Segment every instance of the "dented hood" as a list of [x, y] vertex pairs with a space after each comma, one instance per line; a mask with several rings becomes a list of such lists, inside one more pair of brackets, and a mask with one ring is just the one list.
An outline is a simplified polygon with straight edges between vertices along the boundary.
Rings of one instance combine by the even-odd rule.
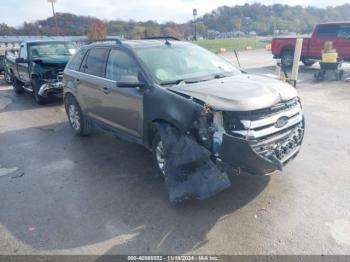
[[70, 58], [70, 56], [53, 56], [51, 57], [45, 57], [34, 59], [33, 58], [33, 62], [37, 63], [38, 64], [44, 65], [57, 66], [65, 66], [68, 62]]
[[287, 101], [297, 96], [295, 89], [291, 85], [282, 82], [278, 80], [266, 77], [246, 74], [241, 74], [235, 76], [190, 84], [186, 84], [168, 87], [169, 90], [187, 95], [202, 101], [208, 104], [215, 110], [234, 111], [247, 111], [260, 109], [270, 107], [283, 101]]

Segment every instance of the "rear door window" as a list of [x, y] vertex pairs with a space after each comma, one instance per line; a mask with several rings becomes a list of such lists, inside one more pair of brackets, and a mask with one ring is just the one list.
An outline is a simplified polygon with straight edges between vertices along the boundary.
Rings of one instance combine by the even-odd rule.
[[318, 27], [317, 36], [322, 38], [323, 37], [337, 37], [339, 29], [339, 25], [333, 25], [329, 24], [331, 25], [321, 25]]
[[82, 68], [84, 72], [84, 73], [96, 76], [103, 77], [104, 77], [105, 60], [107, 48], [95, 48], [90, 50], [83, 64]]
[[138, 67], [135, 61], [129, 54], [124, 51], [116, 49], [112, 49], [110, 52], [107, 62], [106, 73], [106, 78], [112, 80], [117, 81], [119, 80], [121, 76], [134, 76], [138, 77], [138, 73], [139, 73]]

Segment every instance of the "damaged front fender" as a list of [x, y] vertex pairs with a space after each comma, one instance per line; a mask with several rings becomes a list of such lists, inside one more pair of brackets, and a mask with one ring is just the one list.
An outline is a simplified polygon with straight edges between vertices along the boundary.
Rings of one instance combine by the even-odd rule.
[[186, 133], [191, 127], [198, 116], [203, 107], [189, 98], [180, 95], [169, 91], [163, 88], [155, 86], [150, 90], [145, 92], [143, 101], [144, 123], [144, 128], [143, 126], [145, 140], [144, 144], [148, 146], [152, 143], [151, 139], [152, 126], [155, 121], [163, 121], [168, 123], [175, 127], [182, 133]]

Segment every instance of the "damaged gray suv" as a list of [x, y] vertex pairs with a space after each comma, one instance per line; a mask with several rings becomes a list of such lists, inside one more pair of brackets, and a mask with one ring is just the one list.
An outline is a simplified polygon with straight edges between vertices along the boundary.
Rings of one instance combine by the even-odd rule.
[[212, 53], [196, 45], [169, 37], [160, 37], [151, 39], [122, 41], [118, 40], [95, 43], [82, 47], [71, 60], [64, 71], [64, 101], [71, 128], [79, 135], [87, 135], [92, 127], [97, 126], [112, 132], [125, 139], [145, 146], [151, 150], [156, 167], [164, 176], [172, 202], [177, 202], [190, 197], [206, 198], [229, 186], [228, 173], [240, 174], [265, 175], [281, 169], [299, 153], [304, 133], [304, 119], [300, 101], [294, 88], [286, 83], [265, 77], [242, 73], [227, 61]]

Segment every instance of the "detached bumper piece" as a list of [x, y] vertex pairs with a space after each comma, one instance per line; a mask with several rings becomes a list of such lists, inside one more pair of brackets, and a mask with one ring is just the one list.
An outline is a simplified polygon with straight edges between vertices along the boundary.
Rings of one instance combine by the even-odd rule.
[[185, 134], [179, 134], [179, 132], [168, 124], [158, 123], [157, 127], [159, 131], [163, 145], [164, 151], [164, 156], [166, 160], [165, 169], [165, 182], [168, 192], [170, 202], [174, 204], [181, 202], [187, 199], [195, 198], [200, 200], [208, 198], [229, 187], [230, 187], [231, 183], [227, 175], [219, 170], [210, 158], [211, 154], [207, 149], [201, 146], [195, 141]]

